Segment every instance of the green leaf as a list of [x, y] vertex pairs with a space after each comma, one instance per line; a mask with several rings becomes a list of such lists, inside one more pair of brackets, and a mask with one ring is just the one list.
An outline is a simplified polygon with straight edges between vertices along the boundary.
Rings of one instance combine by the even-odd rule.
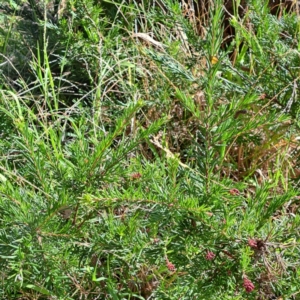
[[25, 286], [28, 288], [34, 290], [44, 295], [46, 295], [50, 296], [51, 294], [51, 292], [46, 289], [42, 287], [37, 286], [32, 284], [29, 284]]

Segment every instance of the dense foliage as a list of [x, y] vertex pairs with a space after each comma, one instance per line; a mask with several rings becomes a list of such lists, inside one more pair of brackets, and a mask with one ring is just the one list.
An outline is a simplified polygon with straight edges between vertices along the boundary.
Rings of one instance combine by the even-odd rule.
[[221, 1], [206, 1], [204, 7], [188, 1], [163, 0], [159, 1], [27, 0], [0, 1], [0, 233], [0, 299], [279, 299], [292, 300], [300, 298], [300, 245], [299, 141], [300, 27], [297, 6], [286, 12], [283, 6], [270, 8], [267, 1], [254, 0], [240, 7], [240, 1], [232, 1], [230, 8]]

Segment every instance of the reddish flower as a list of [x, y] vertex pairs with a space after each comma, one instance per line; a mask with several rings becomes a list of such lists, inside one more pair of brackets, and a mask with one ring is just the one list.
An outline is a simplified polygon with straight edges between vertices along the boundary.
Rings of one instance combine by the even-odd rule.
[[205, 257], [205, 259], [210, 261], [214, 259], [215, 258], [215, 254], [213, 252], [209, 251], [208, 251]]
[[160, 241], [159, 238], [154, 238], [153, 241], [154, 244], [160, 243], [158, 242]]
[[257, 241], [256, 239], [250, 239], [249, 237], [248, 242], [248, 244], [251, 248], [256, 249], [258, 248]]
[[169, 271], [174, 272], [176, 270], [175, 265], [171, 263], [167, 258], [166, 260], [166, 265]]
[[246, 277], [244, 277], [243, 282], [243, 286], [245, 289], [247, 293], [249, 293], [253, 291], [254, 289], [255, 288], [253, 283]]
[[234, 188], [232, 189], [230, 189], [229, 192], [232, 196], [240, 195], [238, 194], [240, 193], [238, 189]]
[[134, 173], [130, 175], [130, 176], [132, 180], [136, 180], [142, 177], [142, 175], [138, 172], [136, 173]]
[[264, 93], [260, 95], [259, 99], [262, 100], [266, 98], [268, 96]]

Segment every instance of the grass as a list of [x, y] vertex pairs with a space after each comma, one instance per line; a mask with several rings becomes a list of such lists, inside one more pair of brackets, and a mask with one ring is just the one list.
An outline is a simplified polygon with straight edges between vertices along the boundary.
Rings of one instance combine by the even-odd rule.
[[[1, 68], [0, 93], [0, 212], [0, 297], [4, 299], [275, 299], [295, 300], [299, 298], [299, 231], [300, 227], [299, 208], [299, 21], [296, 9], [272, 15], [266, 1], [251, 0], [247, 9], [224, 7], [221, 0], [191, 9], [190, 4], [164, 0], [159, 2], [107, 1], [97, 4], [92, 1], [75, 0], [55, 6], [52, 2], [13, 1], [0, 4], [0, 64]], [[230, 32], [219, 24], [225, 17], [224, 26], [230, 23]]]

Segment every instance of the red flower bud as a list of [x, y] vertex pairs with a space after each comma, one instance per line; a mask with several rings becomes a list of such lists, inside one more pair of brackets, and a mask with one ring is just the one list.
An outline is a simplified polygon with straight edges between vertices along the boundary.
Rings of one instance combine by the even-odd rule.
[[231, 189], [230, 188], [229, 193], [233, 196], [235, 196], [240, 194], [239, 190], [235, 188]]
[[172, 264], [167, 258], [166, 263], [166, 265], [169, 271], [174, 272], [176, 269], [174, 264]]
[[142, 177], [142, 175], [138, 172], [134, 173], [133, 172], [130, 176], [132, 180], [136, 180]]
[[258, 248], [257, 244], [257, 240], [255, 239], [250, 239], [249, 237], [248, 241], [248, 245], [252, 248], [258, 249], [256, 248]]
[[209, 251], [208, 251], [205, 257], [207, 261], [208, 259], [209, 261], [214, 259], [215, 258], [215, 254], [213, 252]]
[[249, 293], [253, 291], [254, 289], [254, 285], [246, 276], [243, 280], [243, 286], [245, 289], [247, 293]]

